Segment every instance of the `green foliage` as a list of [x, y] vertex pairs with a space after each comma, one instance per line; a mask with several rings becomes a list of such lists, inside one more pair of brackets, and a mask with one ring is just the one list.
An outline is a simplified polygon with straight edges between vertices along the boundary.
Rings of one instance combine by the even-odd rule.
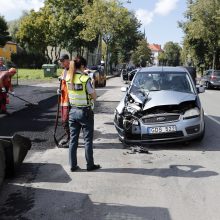
[[[122, 30], [116, 33], [116, 35], [113, 40], [116, 46], [116, 52], [118, 52], [118, 58], [119, 58], [121, 63], [127, 62], [131, 59], [132, 51], [134, 51], [138, 45], [138, 43], [142, 38], [143, 40], [143, 35], [139, 30], [141, 24], [140, 23], [137, 19], [133, 13], [129, 12], [130, 22], [130, 23], [125, 25]], [[114, 52], [111, 51], [113, 55]]]
[[164, 46], [163, 52], [161, 53], [160, 54], [158, 58], [159, 59], [159, 63], [164, 65], [171, 66], [178, 66], [182, 63], [180, 63], [181, 57], [181, 48], [178, 43], [174, 43], [170, 41], [171, 42], [167, 42]]
[[161, 66], [165, 66], [167, 62], [167, 57], [164, 51], [163, 51], [159, 53], [158, 57], [159, 65]]
[[1, 17], [0, 15], [0, 47], [4, 47], [7, 41], [11, 40], [11, 37], [9, 35], [7, 23], [2, 15]]
[[36, 52], [35, 53], [31, 52], [28, 52], [24, 51], [16, 54], [12, 54], [11, 59], [12, 61], [17, 67], [22, 68], [41, 68], [43, 64], [47, 62], [46, 58], [41, 54]]
[[10, 31], [13, 37], [26, 51], [31, 52], [37, 51], [42, 57], [47, 56], [47, 63], [50, 63], [58, 58], [62, 49], [66, 49], [72, 57], [75, 51], [76, 53], [84, 56], [85, 51], [92, 52], [98, 47], [96, 62], [101, 59], [102, 52], [101, 49], [102, 40], [107, 44], [105, 58], [109, 60], [111, 64], [113, 63], [117, 64], [120, 59], [123, 62], [129, 62], [132, 52], [136, 49], [139, 40], [143, 38], [143, 36], [139, 30], [141, 24], [137, 19], [133, 13], [128, 11], [118, 0], [95, 0], [91, 1], [81, 0], [45, 0], [44, 5], [38, 12], [32, 11], [26, 13], [17, 21], [10, 24]]
[[219, 55], [220, 55], [220, 0], [198, 0], [196, 1], [188, 1], [188, 8], [186, 14], [187, 21], [180, 23], [181, 28], [184, 30], [185, 34], [183, 52], [183, 58], [187, 64], [189, 57], [192, 59], [192, 63], [197, 66], [204, 65], [208, 68], [213, 66], [220, 67]]
[[24, 17], [28, 15], [28, 12], [27, 11], [23, 11], [22, 16], [18, 19], [11, 21], [8, 22], [8, 28], [9, 26], [8, 30], [12, 39], [13, 42], [17, 42], [18, 41], [16, 37], [16, 33], [18, 32], [20, 23]]
[[147, 40], [145, 39], [143, 39], [138, 42], [138, 45], [136, 49], [133, 53], [132, 56], [132, 60], [135, 66], [142, 66], [142, 67], [147, 65], [148, 63], [151, 64], [152, 64], [152, 56], [151, 51], [148, 46]]
[[105, 57], [106, 61], [108, 60], [109, 53], [110, 55], [111, 53], [110, 64], [114, 63], [117, 64], [119, 60], [122, 62], [128, 62], [130, 59], [132, 50], [134, 50], [142, 36], [139, 30], [140, 24], [136, 17], [119, 3], [119, 1], [94, 0], [92, 4], [85, 5], [83, 9], [83, 14], [79, 15], [76, 20], [81, 23], [84, 27], [80, 33], [80, 35], [84, 40], [89, 41], [93, 40], [97, 38], [97, 36], [101, 36], [102, 39], [107, 45]]
[[[44, 77], [44, 73], [43, 69], [26, 69], [28, 68], [24, 69], [21, 68], [17, 69], [18, 77], [18, 79], [24, 79], [35, 80], [39, 79], [44, 80], [52, 79], [54, 77]], [[58, 69], [57, 74], [58, 77], [60, 75], [62, 70], [60, 69]]]

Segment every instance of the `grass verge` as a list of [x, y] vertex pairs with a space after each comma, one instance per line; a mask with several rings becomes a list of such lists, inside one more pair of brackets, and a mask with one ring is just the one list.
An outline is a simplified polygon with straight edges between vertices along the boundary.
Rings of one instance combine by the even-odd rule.
[[18, 76], [18, 79], [28, 79], [35, 80], [39, 79], [44, 80], [44, 79], [46, 80], [54, 78], [56, 78], [61, 75], [62, 69], [58, 69], [57, 72], [58, 73], [54, 76], [45, 77], [44, 74], [44, 70], [42, 69], [17, 69], [17, 74], [13, 77], [15, 80]]

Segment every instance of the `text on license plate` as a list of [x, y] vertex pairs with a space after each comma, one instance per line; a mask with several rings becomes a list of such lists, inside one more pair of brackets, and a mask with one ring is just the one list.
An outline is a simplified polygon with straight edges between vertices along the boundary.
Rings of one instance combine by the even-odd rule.
[[148, 128], [148, 132], [151, 134], [164, 133], [175, 132], [176, 130], [176, 126], [162, 126], [160, 127], [154, 127]]

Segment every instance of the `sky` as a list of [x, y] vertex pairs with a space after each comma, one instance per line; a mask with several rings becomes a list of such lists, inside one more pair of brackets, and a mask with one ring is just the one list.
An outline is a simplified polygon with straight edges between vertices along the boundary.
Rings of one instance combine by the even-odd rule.
[[[184, 13], [186, 10], [186, 0], [129, 0], [132, 2], [127, 4], [127, 0], [121, 0], [124, 6], [130, 10], [134, 11], [138, 19], [142, 22], [141, 30], [143, 33], [144, 29], [148, 41], [151, 45], [153, 43], [162, 45], [162, 48], [166, 42], [171, 41], [181, 44], [182, 43], [184, 34], [180, 28], [178, 28], [178, 21], [184, 21]], [[0, 0], [0, 15], [3, 15], [6, 21], [10, 21], [19, 18], [24, 10], [29, 10], [33, 9], [36, 11], [44, 5], [44, 0]]]

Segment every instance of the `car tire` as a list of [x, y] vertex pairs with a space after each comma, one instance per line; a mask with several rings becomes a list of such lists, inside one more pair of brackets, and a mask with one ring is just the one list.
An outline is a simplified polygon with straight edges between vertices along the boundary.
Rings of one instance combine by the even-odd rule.
[[211, 89], [211, 86], [209, 82], [206, 82], [206, 89]]
[[95, 81], [95, 88], [99, 87], [99, 85], [98, 81]]
[[1, 186], [4, 180], [5, 176], [5, 155], [3, 146], [2, 146], [0, 142], [0, 186]]
[[106, 87], [106, 80], [104, 80], [103, 85], [103, 87]]

